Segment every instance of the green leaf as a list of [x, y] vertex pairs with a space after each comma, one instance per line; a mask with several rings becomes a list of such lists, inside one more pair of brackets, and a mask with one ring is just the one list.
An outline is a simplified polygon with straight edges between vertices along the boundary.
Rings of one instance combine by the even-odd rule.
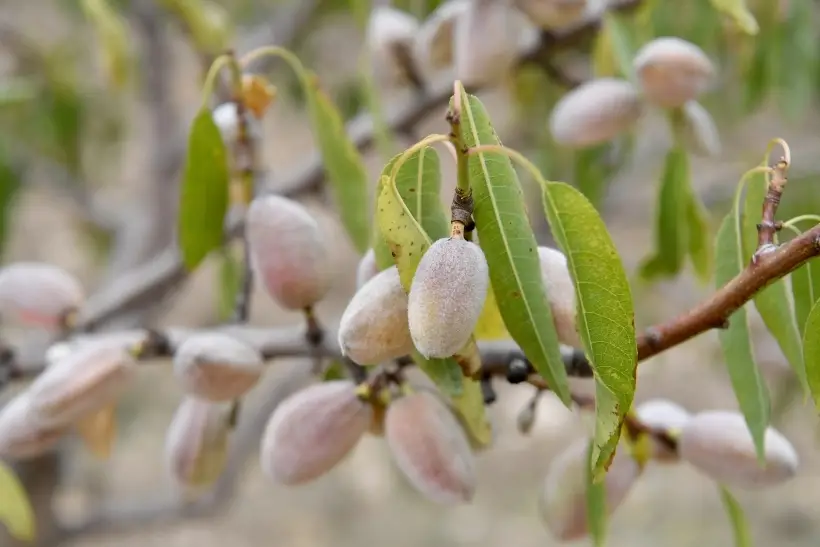
[[28, 497], [18, 478], [10, 467], [0, 460], [0, 523], [4, 524], [12, 537], [20, 541], [34, 543], [36, 531], [34, 512]]
[[796, 270], [790, 275], [791, 279], [792, 291], [795, 308], [795, 316], [798, 328], [800, 333], [805, 333], [805, 327], [810, 311], [814, 305], [820, 298], [820, 260], [816, 259], [812, 259]]
[[319, 86], [317, 76], [308, 70], [301, 75], [313, 129], [322, 158], [324, 167], [343, 223], [354, 246], [361, 254], [367, 250], [371, 233], [367, 185], [367, 174], [363, 160], [358, 150], [347, 134], [341, 115], [328, 96]]
[[606, 481], [595, 482], [593, 472], [594, 456], [593, 443], [590, 442], [589, 450], [587, 452], [587, 459], [588, 463], [586, 471], [586, 507], [588, 527], [592, 542], [595, 547], [602, 547], [606, 542], [607, 519]]
[[342, 379], [346, 379], [345, 369], [344, 364], [337, 360], [332, 360], [327, 366], [322, 374], [322, 381], [330, 381]]
[[[562, 360], [552, 315], [542, 280], [536, 240], [529, 222], [521, 188], [515, 171], [509, 158], [498, 152], [484, 153], [468, 156], [468, 174], [474, 197], [474, 217], [480, 245], [487, 259], [491, 284], [504, 324], [512, 337], [522, 349], [538, 373], [545, 378], [553, 391], [568, 406], [571, 400], [566, 371]], [[481, 144], [495, 145], [500, 144], [483, 105], [477, 98], [462, 91], [461, 139], [465, 146], [474, 147]]]
[[806, 321], [803, 339], [803, 348], [804, 352], [807, 381], [811, 395], [814, 400], [816, 409], [820, 412], [820, 303], [815, 303], [812, 307]]
[[643, 262], [640, 268], [641, 277], [650, 281], [657, 278], [674, 276], [681, 270], [688, 250], [687, 224], [691, 199], [689, 159], [685, 148], [680, 146], [670, 149], [666, 156], [658, 197], [657, 216], [655, 231], [655, 253]]
[[634, 82], [636, 77], [634, 71], [633, 60], [637, 51], [635, 28], [631, 21], [622, 15], [610, 11], [606, 11], [603, 18], [604, 31], [606, 35], [606, 44], [610, 46], [613, 58], [610, 65], [624, 78]]
[[[755, 295], [753, 301], [766, 327], [775, 339], [806, 392], [808, 391], [802, 352], [801, 335], [791, 305], [791, 294], [783, 278], [772, 283]], [[758, 235], [756, 226], [761, 218], [761, 210], [767, 191], [768, 184], [765, 175], [759, 174], [749, 178], [746, 184], [745, 204], [742, 215], [742, 234], [744, 263], [749, 263], [757, 247]]]
[[745, 33], [749, 35], [756, 35], [759, 31], [759, 26], [754, 16], [749, 10], [746, 4], [745, 0], [711, 0], [713, 7], [720, 12], [732, 19], [737, 27]]
[[578, 330], [595, 373], [596, 389], [596, 418], [593, 449], [594, 475], [596, 482], [603, 478], [618, 444], [624, 419], [632, 404], [636, 387], [637, 347], [634, 320], [634, 309], [629, 283], [620, 258], [603, 221], [589, 201], [579, 191], [564, 183], [542, 181], [544, 208], [554, 236], [567, 258], [568, 265], [575, 287], [578, 310]]
[[488, 447], [492, 440], [492, 429], [485, 412], [484, 399], [480, 381], [465, 377], [463, 381], [463, 390], [461, 394], [451, 397], [451, 402], [458, 418], [467, 433], [473, 447], [478, 449]]
[[[764, 434], [769, 424], [771, 407], [768, 389], [755, 362], [750, 337], [746, 311], [742, 306], [729, 317], [727, 328], [719, 330], [718, 334], [732, 385], [741, 410], [754, 440], [759, 461], [764, 462]], [[740, 229], [736, 216], [730, 212], [724, 219], [718, 233], [716, 241], [716, 287], [720, 288], [741, 272], [744, 267]]]
[[612, 171], [611, 167], [606, 163], [606, 157], [609, 153], [611, 143], [605, 143], [600, 145], [581, 149], [574, 153], [574, 175], [573, 180], [579, 189], [596, 207], [600, 206], [606, 192]]
[[13, 203], [22, 185], [21, 176], [20, 172], [11, 164], [11, 159], [1, 147], [0, 149], [0, 255], [1, 257], [6, 242], [9, 229]]
[[131, 67], [127, 28], [121, 17], [108, 4], [105, 0], [82, 0], [81, 4], [86, 16], [94, 26], [101, 44], [101, 49], [107, 73], [112, 84], [117, 88], [122, 88], [128, 80]]
[[24, 102], [30, 101], [36, 97], [37, 89], [33, 82], [19, 78], [5, 78], [0, 84], [0, 108], [18, 104]]
[[732, 527], [735, 547], [752, 547], [752, 542], [748, 522], [741, 506], [729, 491], [724, 487], [720, 487], [721, 498]]
[[714, 258], [712, 252], [711, 237], [707, 215], [705, 208], [695, 195], [690, 185], [690, 194], [686, 204], [687, 220], [686, 225], [688, 229], [688, 251], [696, 277], [705, 283], [710, 280], [714, 264]]
[[233, 315], [237, 297], [239, 291], [242, 283], [243, 269], [241, 262], [232, 251], [232, 249], [226, 248], [221, 257], [219, 273], [218, 306], [218, 312], [219, 318], [223, 321], [229, 320]]
[[[409, 292], [415, 272], [423, 255], [431, 245], [429, 238], [407, 208], [400, 196], [394, 183], [383, 175], [381, 183], [382, 187], [377, 202], [377, 221], [383, 235], [395, 259], [402, 285], [405, 290]], [[460, 395], [462, 388], [462, 376], [461, 369], [455, 359], [426, 359], [417, 352], [414, 352], [413, 358], [421, 370], [427, 374], [440, 389], [450, 396]]]
[[225, 147], [219, 131], [208, 109], [204, 108], [194, 118], [189, 135], [188, 147], [181, 188], [181, 198], [178, 224], [178, 240], [185, 266], [190, 271], [194, 270], [211, 251], [220, 247], [223, 242], [223, 227], [229, 201], [229, 174]]

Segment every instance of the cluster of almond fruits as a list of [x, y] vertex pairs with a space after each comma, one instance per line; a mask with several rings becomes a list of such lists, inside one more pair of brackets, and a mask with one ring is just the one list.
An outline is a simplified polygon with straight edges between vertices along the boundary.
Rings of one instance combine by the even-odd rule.
[[367, 32], [367, 46], [375, 74], [382, 87], [402, 87], [415, 76], [427, 84], [442, 80], [459, 80], [468, 86], [492, 85], [502, 81], [515, 66], [522, 53], [537, 42], [540, 29], [566, 29], [599, 17], [607, 7], [607, 0], [450, 0], [443, 3], [423, 21], [404, 11], [388, 6], [377, 6], [372, 10]]
[[[663, 398], [639, 404], [635, 410], [636, 417], [653, 431], [648, 450], [641, 451], [639, 442], [634, 444], [622, 439], [605, 479], [607, 513], [612, 515], [624, 500], [650, 461], [663, 465], [685, 462], [707, 477], [728, 488], [752, 489], [775, 486], [793, 477], [797, 472], [799, 459], [794, 447], [781, 433], [770, 427], [765, 431], [765, 466], [758, 462], [753, 440], [743, 416], [738, 412], [714, 410], [691, 414], [680, 406]], [[539, 494], [539, 510], [547, 529], [560, 541], [571, 541], [588, 535], [586, 494], [589, 439], [581, 439], [566, 447], [552, 462]]]

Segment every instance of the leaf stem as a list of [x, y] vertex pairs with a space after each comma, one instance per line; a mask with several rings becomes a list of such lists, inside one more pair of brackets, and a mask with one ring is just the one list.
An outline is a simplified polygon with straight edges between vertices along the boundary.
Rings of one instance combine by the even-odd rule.
[[229, 54], [223, 54], [216, 58], [209, 68], [203, 85], [202, 104], [203, 109], [208, 107], [208, 104], [213, 93], [217, 77], [219, 73], [224, 67], [232, 62], [232, 56]]

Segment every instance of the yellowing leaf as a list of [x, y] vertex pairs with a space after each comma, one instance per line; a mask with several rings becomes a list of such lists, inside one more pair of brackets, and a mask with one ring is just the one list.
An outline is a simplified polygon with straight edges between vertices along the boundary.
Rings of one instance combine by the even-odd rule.
[[271, 85], [263, 76], [245, 74], [242, 78], [242, 100], [245, 106], [254, 114], [256, 118], [262, 118], [265, 113], [275, 98], [277, 93], [275, 86]]
[[[764, 435], [770, 420], [771, 407], [768, 389], [755, 362], [750, 337], [746, 310], [742, 307], [729, 316], [727, 328], [718, 330], [718, 335], [733, 388], [740, 407], [753, 438], [759, 461], [764, 462]], [[716, 243], [716, 287], [720, 288], [736, 276], [744, 267], [742, 242], [739, 222], [733, 210], [725, 218], [718, 232]]]
[[10, 535], [20, 541], [34, 543], [36, 531], [34, 512], [28, 497], [18, 478], [10, 467], [0, 460], [0, 522], [5, 525]]
[[718, 11], [732, 19], [738, 28], [748, 35], [756, 35], [759, 31], [759, 26], [754, 16], [749, 10], [745, 0], [711, 0], [713, 7]]
[[492, 287], [489, 287], [487, 296], [480, 316], [475, 329], [474, 335], [477, 340], [494, 340], [509, 339], [510, 336], [504, 323], [499, 310]]
[[116, 406], [112, 404], [80, 420], [75, 426], [78, 434], [89, 451], [93, 455], [99, 459], [104, 460], [109, 458], [116, 436], [117, 429], [116, 418]]
[[463, 382], [463, 394], [450, 398], [456, 414], [466, 431], [473, 447], [477, 449], [488, 447], [492, 440], [492, 429], [486, 415], [482, 390], [480, 385], [480, 381], [464, 377]]
[[131, 68], [127, 29], [123, 20], [108, 4], [105, 0], [82, 0], [81, 5], [86, 15], [93, 24], [101, 42], [101, 50], [104, 56], [105, 63], [109, 78], [115, 87], [120, 88], [126, 84]]
[[596, 483], [602, 480], [618, 445], [625, 416], [632, 406], [636, 386], [637, 348], [634, 321], [634, 309], [630, 287], [620, 258], [603, 221], [592, 205], [579, 191], [564, 183], [541, 181], [545, 212], [555, 238], [566, 256], [576, 293], [578, 330], [595, 375], [596, 389], [596, 418], [592, 449], [593, 475]]
[[178, 223], [178, 240], [184, 264], [189, 271], [194, 270], [211, 251], [220, 247], [224, 241], [223, 227], [229, 199], [229, 174], [225, 147], [220, 133], [209, 110], [203, 108], [194, 119], [189, 134], [188, 147], [181, 188], [181, 199]]
[[[515, 171], [509, 158], [498, 152], [482, 152], [468, 157], [468, 174], [474, 197], [474, 215], [479, 243], [487, 259], [491, 284], [501, 316], [508, 331], [530, 360], [537, 372], [545, 378], [553, 392], [568, 406], [571, 400], [566, 372], [560, 351], [551, 311], [542, 279], [536, 241], [529, 222], [521, 188]], [[471, 148], [480, 145], [498, 145], [499, 141], [484, 107], [477, 98], [462, 91], [461, 102], [461, 138], [464, 145]]]

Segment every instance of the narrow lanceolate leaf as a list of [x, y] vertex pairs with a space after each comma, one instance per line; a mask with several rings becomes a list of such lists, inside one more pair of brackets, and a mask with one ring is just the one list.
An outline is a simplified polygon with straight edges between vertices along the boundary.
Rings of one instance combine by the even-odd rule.
[[806, 320], [803, 338], [803, 347], [805, 359], [806, 374], [808, 386], [817, 410], [820, 411], [820, 303], [815, 303], [810, 312]]
[[[398, 193], [395, 185], [387, 177], [382, 177], [380, 193], [377, 200], [377, 222], [394, 258], [404, 290], [409, 291], [414, 275], [422, 256], [430, 246], [430, 240], [408, 210]], [[455, 359], [425, 359], [416, 351], [413, 357], [420, 368], [448, 395], [455, 396], [462, 394], [461, 370]]]
[[463, 390], [461, 395], [451, 397], [452, 404], [458, 418], [467, 433], [473, 448], [478, 449], [488, 447], [492, 440], [492, 429], [485, 412], [484, 398], [480, 383], [480, 381], [464, 377], [463, 382]]
[[6, 154], [4, 149], [0, 148], [0, 254], [1, 256], [4, 248], [12, 210], [14, 201], [21, 186], [21, 172], [11, 164], [11, 158]]
[[694, 271], [698, 279], [705, 283], [711, 279], [714, 263], [713, 251], [707, 214], [703, 205], [690, 187], [690, 195], [687, 201], [687, 214], [686, 225], [688, 229], [688, 250]]
[[732, 19], [737, 27], [745, 33], [751, 35], [757, 34], [759, 30], [759, 26], [755, 18], [746, 5], [746, 0], [710, 0], [715, 9]]
[[637, 347], [634, 320], [634, 307], [629, 283], [620, 258], [603, 221], [589, 201], [579, 192], [567, 184], [556, 182], [542, 182], [545, 212], [553, 234], [567, 258], [568, 266], [575, 285], [578, 313], [578, 329], [587, 355], [595, 372], [596, 390], [596, 418], [593, 448], [593, 472], [596, 482], [603, 478], [617, 447], [624, 419], [632, 404], [636, 387]]
[[731, 524], [733, 533], [735, 547], [752, 547], [751, 536], [747, 519], [741, 506], [729, 491], [725, 487], [720, 487], [721, 498]]
[[805, 334], [805, 327], [810, 311], [814, 305], [820, 298], [820, 260], [816, 259], [812, 259], [790, 274], [794, 306], [795, 304], [795, 316], [801, 336]]
[[679, 273], [682, 268], [688, 251], [687, 224], [689, 214], [690, 188], [690, 174], [688, 154], [683, 147], [674, 147], [667, 153], [656, 207], [657, 215], [655, 230], [655, 253], [641, 265], [640, 276], [647, 280], [665, 277], [671, 277]]
[[179, 215], [178, 238], [183, 261], [188, 270], [194, 270], [210, 252], [222, 245], [224, 220], [227, 212], [229, 199], [229, 177], [226, 151], [222, 138], [209, 110], [203, 108], [194, 119], [189, 135], [187, 155], [181, 188], [181, 199]]
[[[802, 352], [801, 336], [791, 303], [791, 294], [784, 278], [772, 283], [754, 296], [754, 304], [765, 325], [777, 342], [805, 391], [808, 391]], [[742, 215], [742, 237], [744, 253], [744, 264], [749, 264], [756, 249], [758, 232], [756, 226], [761, 221], [761, 210], [767, 191], [767, 182], [763, 175], [756, 175], [748, 180], [746, 187], [745, 204]]]
[[595, 547], [603, 547], [606, 541], [607, 521], [606, 494], [606, 481], [595, 482], [593, 471], [594, 460], [592, 459], [593, 455], [593, 444], [590, 442], [590, 448], [587, 453], [588, 459], [588, 464], [585, 475], [586, 479], [586, 507], [588, 523], [588, 527], [592, 542]]
[[33, 542], [35, 538], [35, 517], [30, 501], [18, 478], [10, 467], [0, 460], [0, 523], [4, 524], [10, 535], [17, 540], [25, 542]]
[[370, 218], [369, 214], [366, 170], [361, 156], [356, 147], [347, 134], [341, 115], [326, 93], [320, 88], [315, 74], [306, 71], [302, 78], [315, 137], [322, 156], [323, 162], [341, 218], [351, 240], [358, 251], [363, 253], [368, 247], [370, 235]]
[[[440, 160], [436, 151], [430, 146], [426, 146], [410, 155], [399, 168], [394, 181], [399, 194], [410, 213], [420, 225], [423, 230], [432, 241], [449, 236], [450, 223], [446, 215], [440, 198], [441, 178]], [[391, 169], [395, 162], [391, 161]]]
[[227, 248], [220, 258], [219, 283], [217, 294], [218, 315], [222, 321], [228, 321], [231, 317], [234, 311], [237, 295], [240, 289], [242, 281], [242, 264], [233, 251], [233, 249]]
[[[474, 217], [481, 247], [487, 259], [491, 284], [504, 323], [511, 336], [522, 349], [538, 373], [542, 375], [556, 394], [567, 406], [571, 403], [568, 381], [561, 355], [552, 315], [542, 281], [536, 240], [529, 222], [520, 185], [510, 159], [501, 153], [486, 152], [470, 156], [468, 160], [469, 177], [474, 197]], [[461, 138], [468, 148], [483, 144], [496, 145], [500, 143], [483, 106], [477, 98], [462, 92]]]
[[509, 339], [510, 337], [500, 313], [492, 287], [489, 287], [487, 296], [480, 316], [474, 332], [474, 335], [477, 340], [492, 340]]
[[123, 20], [111, 6], [104, 0], [82, 0], [81, 5], [86, 15], [94, 27], [100, 41], [101, 50], [104, 57], [105, 66], [112, 84], [116, 87], [121, 87], [126, 84], [130, 70], [130, 58], [127, 28]]
[[612, 48], [612, 65], [617, 75], [629, 80], [635, 81], [633, 61], [637, 48], [635, 44], [636, 36], [633, 36], [633, 31], [632, 26], [624, 16], [608, 11], [604, 15], [604, 32], [606, 32], [608, 45]]
[[[727, 328], [719, 330], [719, 337], [731, 382], [741, 410], [754, 440], [758, 457], [762, 463], [764, 459], [764, 435], [770, 420], [771, 405], [768, 389], [755, 362], [751, 343], [746, 310], [742, 307], [729, 317]], [[744, 267], [740, 227], [734, 214], [730, 213], [725, 217], [717, 235], [716, 246], [716, 286], [720, 288], [737, 275]]]

